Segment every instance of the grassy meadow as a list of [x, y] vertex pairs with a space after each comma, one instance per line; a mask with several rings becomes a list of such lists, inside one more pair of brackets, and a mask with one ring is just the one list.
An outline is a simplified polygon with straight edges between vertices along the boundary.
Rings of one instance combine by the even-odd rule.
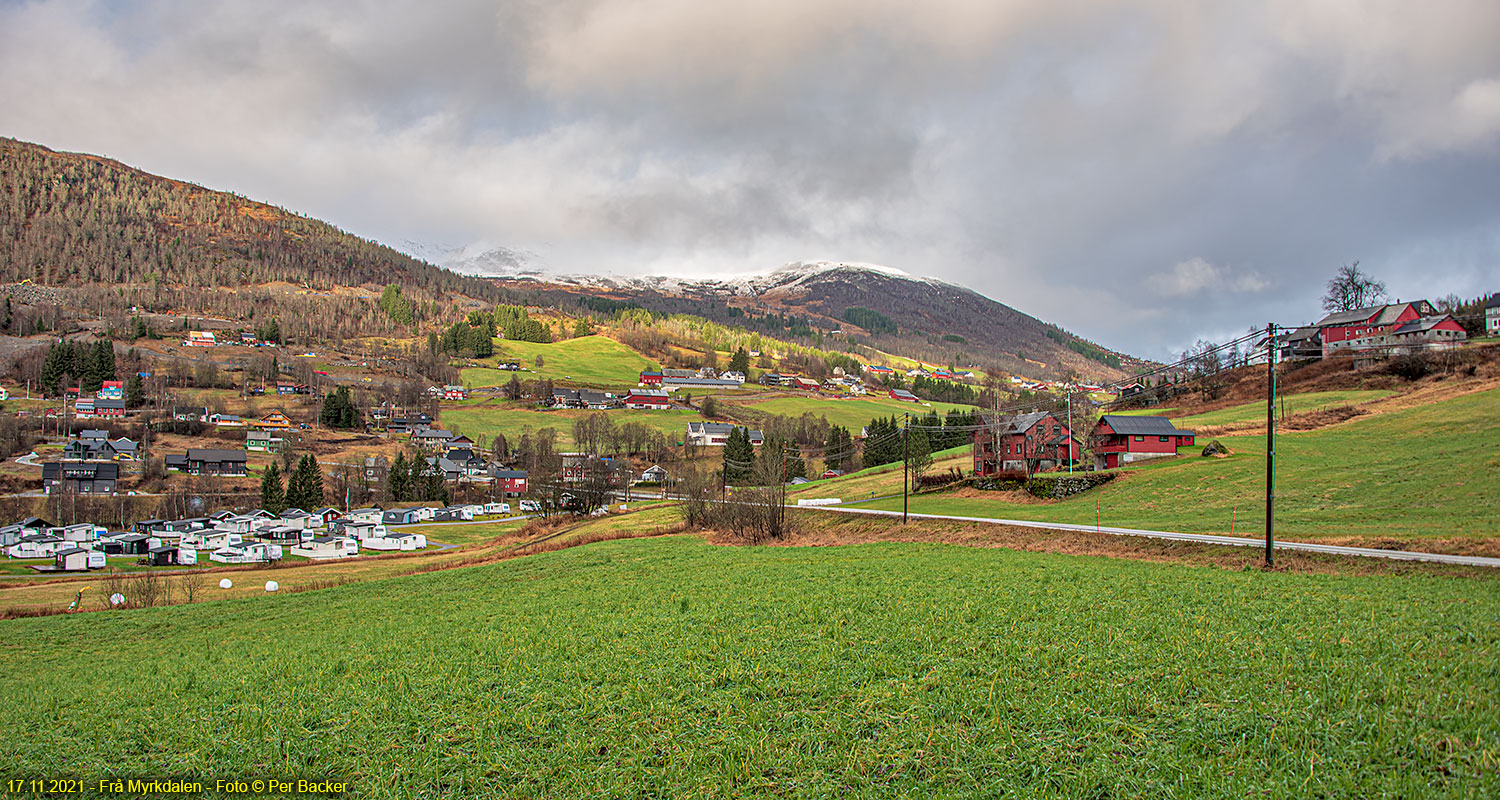
[[[1497, 534], [1495, 509], [1500, 506], [1500, 390], [1489, 390], [1412, 408], [1353, 419], [1339, 425], [1304, 432], [1282, 432], [1278, 437], [1277, 529], [1283, 538], [1385, 537], [1395, 540], [1493, 537]], [[1013, 502], [997, 497], [932, 494], [911, 499], [911, 511], [1088, 524], [1095, 523], [1096, 501], [1104, 525], [1190, 532], [1229, 533], [1232, 515], [1239, 517], [1237, 533], [1263, 530], [1265, 436], [1226, 436], [1221, 439], [1233, 452], [1228, 458], [1180, 457], [1128, 469], [1117, 481], [1072, 499], [1054, 502]], [[900, 499], [870, 502], [869, 507], [899, 509]]]
[[[477, 367], [461, 370], [461, 378], [466, 385], [479, 386], [505, 385], [514, 376], [519, 375], [523, 379], [552, 379], [561, 385], [621, 389], [636, 386], [639, 382], [639, 372], [658, 366], [632, 349], [600, 334], [549, 343], [534, 343], [499, 339], [495, 341], [496, 357], [486, 362], [516, 361], [530, 372], [515, 373], [490, 367]], [[534, 364], [537, 356], [543, 357], [543, 366], [539, 368]]]
[[1500, 682], [1494, 652], [1500, 641], [1498, 584], [1471, 579], [1310, 576], [935, 545], [884, 544], [826, 548], [732, 548], [682, 536], [601, 543], [488, 565], [277, 596], [250, 596], [202, 605], [0, 622], [3, 653], [0, 759], [7, 777], [49, 775], [65, 762], [69, 776], [295, 776], [349, 778], [360, 797], [798, 796], [1293, 797], [1487, 796], [1500, 789]]
[[[1285, 416], [1347, 405], [1356, 405], [1391, 396], [1396, 392], [1385, 390], [1341, 390], [1295, 394], [1279, 397], [1278, 410]], [[1262, 400], [1198, 414], [1173, 418], [1174, 424], [1188, 428], [1259, 423], [1263, 428], [1266, 415], [1266, 403]]]
[[824, 417], [832, 424], [842, 426], [857, 435], [873, 418], [895, 416], [899, 417], [903, 414], [925, 415], [934, 410], [944, 415], [952, 408], [967, 412], [978, 411], [978, 407], [938, 402], [918, 404], [899, 401], [885, 397], [868, 397], [838, 400], [812, 395], [804, 397], [783, 397], [746, 403], [748, 408], [785, 416], [800, 416], [805, 413]]
[[535, 431], [549, 426], [558, 432], [558, 446], [564, 448], [573, 447], [572, 433], [574, 420], [595, 413], [606, 413], [617, 426], [630, 422], [642, 423], [667, 435], [670, 442], [679, 442], [685, 437], [687, 422], [703, 419], [697, 412], [685, 409], [648, 410], [618, 409], [602, 412], [583, 409], [540, 409], [533, 403], [492, 400], [444, 408], [440, 419], [444, 427], [472, 438], [480, 436], [492, 438], [497, 432], [514, 439], [528, 427]]

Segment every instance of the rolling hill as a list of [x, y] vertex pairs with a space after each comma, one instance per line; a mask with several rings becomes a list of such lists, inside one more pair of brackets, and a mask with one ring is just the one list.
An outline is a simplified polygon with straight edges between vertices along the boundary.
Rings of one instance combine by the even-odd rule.
[[936, 364], [979, 365], [1034, 377], [1063, 377], [1072, 372], [1089, 379], [1112, 380], [1124, 377], [1143, 361], [1112, 351], [967, 288], [880, 265], [813, 261], [791, 263], [766, 273], [732, 280], [686, 280], [668, 277], [552, 276], [534, 271], [490, 278], [499, 284], [515, 288], [538, 288], [556, 295], [583, 295], [660, 311], [698, 314], [714, 320], [756, 327], [757, 320], [769, 320], [773, 325], [804, 324], [817, 336], [840, 337]]

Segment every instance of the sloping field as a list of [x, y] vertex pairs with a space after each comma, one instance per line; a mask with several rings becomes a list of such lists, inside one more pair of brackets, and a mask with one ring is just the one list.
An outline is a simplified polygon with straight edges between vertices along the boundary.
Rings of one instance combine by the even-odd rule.
[[927, 404], [918, 404], [894, 400], [887, 397], [868, 397], [856, 399], [836, 400], [809, 395], [805, 397], [784, 397], [750, 403], [749, 408], [786, 416], [801, 416], [804, 412], [827, 418], [831, 424], [842, 426], [856, 434], [875, 417], [900, 416], [908, 412], [916, 416], [924, 416], [934, 410], [944, 416], [951, 408], [966, 412], [978, 412], [979, 407], [937, 402]]
[[[1345, 390], [1295, 394], [1278, 398], [1278, 412], [1287, 417], [1292, 415], [1346, 405], [1355, 405], [1391, 396], [1397, 393], [1389, 390]], [[1266, 403], [1262, 401], [1243, 404], [1208, 412], [1181, 417], [1173, 417], [1174, 424], [1188, 429], [1249, 423], [1260, 423], [1263, 430], [1266, 413]]]
[[472, 438], [482, 436], [492, 439], [497, 432], [514, 439], [528, 427], [535, 431], [549, 426], [558, 432], [560, 447], [569, 448], [573, 447], [572, 428], [575, 419], [595, 413], [606, 413], [616, 426], [631, 422], [642, 423], [665, 434], [672, 443], [680, 442], [685, 436], [687, 422], [703, 419], [697, 412], [685, 409], [647, 410], [613, 409], [606, 412], [575, 409], [544, 410], [527, 403], [510, 403], [502, 401], [489, 401], [484, 403], [443, 409], [440, 420], [445, 427]]
[[354, 796], [667, 797], [875, 796], [1222, 797], [1486, 796], [1500, 788], [1500, 686], [1495, 670], [1500, 600], [1492, 582], [1462, 579], [1304, 576], [942, 546], [880, 545], [827, 548], [727, 548], [677, 537], [598, 544], [492, 565], [281, 596], [250, 597], [205, 605], [0, 622], [3, 653], [0, 759], [7, 777], [51, 774], [65, 756], [70, 777], [255, 777], [270, 774], [351, 780]]
[[[1319, 539], [1374, 538], [1400, 543], [1416, 539], [1500, 539], [1495, 508], [1500, 508], [1500, 390], [1488, 390], [1420, 406], [1354, 419], [1340, 425], [1278, 435], [1277, 524], [1281, 538]], [[1221, 439], [1234, 453], [1228, 458], [1181, 457], [1130, 470], [1115, 482], [1072, 499], [1049, 503], [1011, 502], [1001, 493], [936, 494], [911, 499], [911, 511], [1090, 524], [1096, 522], [1096, 502], [1104, 525], [1190, 532], [1229, 533], [1232, 515], [1237, 516], [1237, 534], [1263, 531], [1265, 437], [1229, 436]], [[900, 499], [872, 502], [871, 507], [899, 509]]]
[[[466, 385], [479, 386], [503, 385], [517, 374], [524, 380], [550, 378], [562, 386], [578, 386], [622, 389], [636, 386], [639, 382], [639, 372], [657, 366], [633, 349], [599, 334], [546, 344], [496, 339], [496, 362], [514, 360], [530, 371], [517, 373], [490, 368], [469, 368], [461, 371], [461, 377]], [[543, 366], [537, 367], [534, 360], [540, 355], [543, 359]]]

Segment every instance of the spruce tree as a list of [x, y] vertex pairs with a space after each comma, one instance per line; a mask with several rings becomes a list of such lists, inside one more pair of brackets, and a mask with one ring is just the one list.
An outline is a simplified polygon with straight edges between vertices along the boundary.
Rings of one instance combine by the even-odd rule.
[[749, 354], [743, 347], [739, 347], [732, 356], [729, 363], [729, 371], [737, 372], [748, 375], [749, 367]]
[[260, 500], [261, 508], [273, 514], [280, 514], [286, 507], [286, 495], [282, 484], [280, 467], [274, 460], [268, 467], [263, 475], [260, 490]]
[[755, 461], [755, 452], [746, 428], [735, 427], [730, 433], [724, 446], [723, 461], [723, 468], [726, 484], [744, 483], [750, 476], [753, 470]]
[[142, 380], [138, 374], [132, 374], [128, 380], [126, 386], [125, 395], [126, 403], [129, 408], [139, 408], [145, 405], [145, 394]]
[[316, 510], [324, 504], [324, 496], [321, 470], [314, 456], [310, 454], [303, 454], [288, 483], [286, 494], [286, 501], [289, 507], [293, 507], [308, 511]]
[[390, 468], [388, 475], [388, 487], [393, 501], [403, 502], [409, 499], [411, 490], [410, 483], [410, 469], [405, 454], [399, 451]]

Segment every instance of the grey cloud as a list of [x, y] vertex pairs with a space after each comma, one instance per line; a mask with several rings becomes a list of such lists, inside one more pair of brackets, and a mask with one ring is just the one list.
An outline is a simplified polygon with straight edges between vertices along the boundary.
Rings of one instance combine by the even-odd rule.
[[1296, 0], [1195, 5], [1160, 1], [997, 3], [987, 0], [776, 0], [731, 6], [682, 0], [414, 3], [384, 0], [345, 4], [188, 2], [97, 4], [73, 1], [0, 6], [0, 133], [118, 158], [150, 170], [263, 198], [385, 241], [494, 242], [538, 252], [553, 270], [739, 274], [805, 258], [870, 261], [959, 282], [1120, 349], [1163, 358], [1199, 338], [1312, 317], [1325, 273], [1355, 257], [1404, 296], [1500, 288], [1500, 4], [1477, 0], [1356, 4]]

